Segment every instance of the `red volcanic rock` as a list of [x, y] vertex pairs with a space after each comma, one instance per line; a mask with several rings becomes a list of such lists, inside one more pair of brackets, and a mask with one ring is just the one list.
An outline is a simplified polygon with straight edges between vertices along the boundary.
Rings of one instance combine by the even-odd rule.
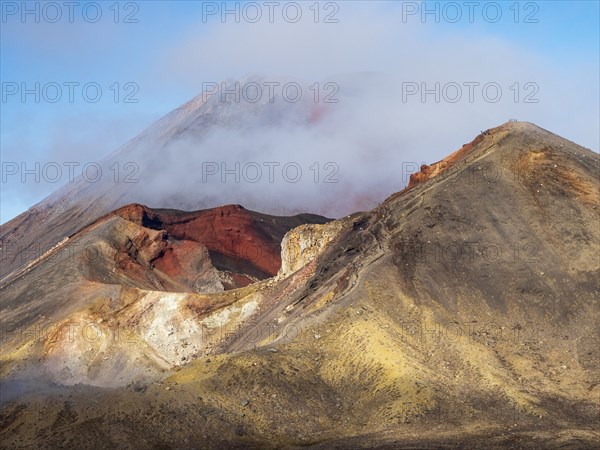
[[193, 286], [200, 276], [212, 267], [206, 247], [199, 243], [187, 240], [182, 240], [169, 243], [159, 257], [152, 261], [153, 267], [159, 270], [171, 279], [188, 286]]
[[279, 238], [280, 233], [275, 233], [264, 225], [264, 221], [238, 205], [232, 205], [180, 216], [167, 216], [162, 218], [161, 228], [167, 231], [173, 237], [202, 243], [213, 254], [243, 262], [248, 262], [268, 276], [274, 276], [281, 266]]
[[199, 243], [204, 246], [221, 261], [227, 258], [248, 262], [267, 276], [272, 276], [276, 274], [281, 264], [280, 255], [279, 237], [281, 228], [277, 226], [273, 227], [262, 218], [238, 205], [229, 205], [212, 209], [187, 213], [173, 210], [153, 210], [141, 205], [129, 205], [116, 211], [115, 214], [144, 227], [165, 230], [171, 238], [178, 240]]
[[245, 286], [255, 281], [276, 275], [281, 265], [280, 244], [285, 233], [296, 226], [306, 223], [326, 223], [328, 219], [307, 214], [290, 217], [278, 217], [266, 215], [247, 210], [239, 205], [229, 205], [212, 209], [189, 212], [161, 209], [152, 209], [139, 204], [131, 204], [118, 209], [99, 221], [118, 216], [146, 229], [162, 231], [153, 238], [147, 233], [139, 233], [126, 248], [118, 248], [117, 266], [136, 279], [143, 278], [143, 267], [155, 269], [172, 281], [192, 289], [205, 278], [210, 278], [209, 273], [213, 267], [227, 275], [220, 279], [226, 289]]

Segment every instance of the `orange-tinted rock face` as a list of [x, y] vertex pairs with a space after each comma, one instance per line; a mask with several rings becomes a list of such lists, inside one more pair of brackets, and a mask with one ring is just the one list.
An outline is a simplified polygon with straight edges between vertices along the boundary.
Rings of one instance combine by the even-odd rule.
[[477, 144], [483, 140], [484, 134], [481, 134], [471, 142], [464, 145], [461, 148], [440, 161], [430, 165], [424, 164], [421, 167], [419, 172], [411, 174], [407, 188], [409, 189], [432, 178], [437, 176], [444, 172], [467, 156]]

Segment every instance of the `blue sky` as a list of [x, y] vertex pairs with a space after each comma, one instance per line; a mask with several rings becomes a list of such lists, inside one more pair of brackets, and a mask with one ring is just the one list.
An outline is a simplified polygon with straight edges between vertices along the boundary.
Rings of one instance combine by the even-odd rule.
[[[506, 74], [498, 75], [501, 80], [540, 82], [540, 105], [518, 105], [515, 114], [598, 151], [598, 102], [600, 1], [498, 2], [503, 16], [496, 24], [484, 19], [481, 9], [492, 2], [477, 2], [473, 24], [466, 20], [466, 2], [458, 2], [464, 19], [450, 24], [442, 15], [438, 24], [429, 14], [423, 24], [419, 12], [402, 21], [402, 8], [422, 7], [422, 2], [335, 2], [337, 23], [310, 24], [311, 2], [300, 2], [304, 18], [297, 24], [290, 24], [275, 13], [275, 23], [237, 23], [229, 18], [225, 24], [213, 14], [203, 21], [202, 13], [212, 7], [223, 8], [225, 2], [162, 1], [120, 2], [118, 23], [114, 23], [114, 1], [98, 2], [103, 15], [95, 24], [83, 18], [82, 10], [89, 2], [77, 2], [73, 23], [68, 23], [66, 6], [61, 8], [62, 18], [51, 24], [41, 13], [42, 7], [50, 17], [55, 12], [43, 2], [28, 2], [28, 9], [40, 8], [40, 22], [31, 14], [22, 19], [21, 2], [2, 2], [0, 74], [4, 95], [9, 86], [48, 86], [52, 83], [97, 83], [104, 94], [96, 104], [86, 100], [77, 86], [72, 104], [64, 91], [58, 102], [34, 101], [30, 94], [23, 103], [19, 94], [2, 96], [0, 125], [3, 162], [24, 163], [33, 168], [36, 162], [97, 161], [162, 116], [199, 93], [203, 82], [242, 77], [247, 74], [280, 75], [318, 80], [352, 71], [378, 71], [405, 74], [409, 68], [418, 67], [410, 76], [444, 80], [450, 74], [457, 79], [489, 80], [491, 75], [481, 66], [490, 64], [486, 49], [506, 61]], [[13, 176], [1, 180], [0, 217], [2, 223], [27, 209], [58, 187], [64, 180], [53, 183], [28, 181], [23, 183]], [[480, 114], [483, 129], [507, 120], [506, 109], [495, 112], [485, 105], [485, 111]], [[464, 52], [473, 52], [472, 65], [460, 73], [452, 64]], [[448, 2], [428, 2], [428, 8], [449, 8]], [[125, 103], [122, 96], [135, 90], [134, 103]], [[321, 19], [333, 7], [322, 1]], [[452, 135], [447, 135], [444, 149], [452, 151]], [[529, 12], [538, 23], [522, 23]], [[229, 9], [245, 3], [227, 2]], [[124, 23], [127, 13], [135, 23]], [[115, 89], [120, 94], [118, 103], [114, 101]], [[515, 9], [519, 10], [519, 21], [515, 23]]]

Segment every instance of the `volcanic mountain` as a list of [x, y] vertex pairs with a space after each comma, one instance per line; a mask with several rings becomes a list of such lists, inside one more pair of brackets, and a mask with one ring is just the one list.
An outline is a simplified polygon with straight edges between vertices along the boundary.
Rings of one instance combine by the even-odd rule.
[[[422, 168], [407, 188], [389, 197], [375, 209], [331, 221], [311, 214], [284, 218], [261, 215], [233, 206], [189, 213], [131, 205], [93, 218], [35, 261], [12, 270], [2, 284], [2, 444], [6, 448], [45, 446], [158, 448], [594, 448], [600, 446], [599, 419], [600, 156], [530, 123], [511, 122], [489, 130], [442, 161]], [[18, 223], [33, 223], [22, 217], [10, 225], [15, 235], [27, 236]]]
[[[139, 203], [158, 208], [178, 209], [188, 211], [209, 208], [231, 203], [277, 215], [294, 215], [306, 211], [298, 206], [301, 198], [318, 213], [338, 217], [341, 211], [353, 211], [373, 206], [392, 191], [365, 190], [353, 192], [355, 180], [348, 176], [330, 183], [315, 183], [316, 174], [310, 168], [321, 156], [311, 151], [319, 140], [330, 139], [333, 124], [323, 121], [330, 116], [333, 104], [315, 104], [307, 94], [297, 104], [282, 100], [280, 93], [272, 98], [265, 96], [255, 103], [237, 101], [230, 96], [204, 92], [163, 117], [94, 165], [89, 176], [78, 176], [21, 215], [0, 226], [0, 250], [2, 257], [0, 280], [30, 263], [63, 240], [102, 216], [128, 204]], [[300, 180], [285, 182], [282, 177], [283, 168], [289, 162], [304, 171]], [[333, 173], [325, 167], [328, 160], [319, 161], [319, 180]], [[289, 149], [297, 139], [307, 144], [296, 152]], [[255, 161], [257, 151], [262, 149], [265, 158]], [[240, 82], [264, 82], [258, 76]], [[218, 172], [209, 177], [207, 165]], [[318, 203], [311, 199], [318, 196]], [[292, 169], [289, 177], [295, 176]]]

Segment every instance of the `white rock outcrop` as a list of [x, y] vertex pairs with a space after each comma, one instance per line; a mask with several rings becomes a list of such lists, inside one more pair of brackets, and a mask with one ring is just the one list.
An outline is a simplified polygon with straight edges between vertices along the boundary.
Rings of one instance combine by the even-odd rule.
[[281, 253], [282, 265], [276, 277], [276, 281], [285, 278], [303, 267], [318, 257], [332, 240], [338, 235], [341, 230], [343, 225], [341, 221], [333, 221], [326, 224], [309, 224], [301, 225], [289, 231], [284, 237], [281, 244]]

